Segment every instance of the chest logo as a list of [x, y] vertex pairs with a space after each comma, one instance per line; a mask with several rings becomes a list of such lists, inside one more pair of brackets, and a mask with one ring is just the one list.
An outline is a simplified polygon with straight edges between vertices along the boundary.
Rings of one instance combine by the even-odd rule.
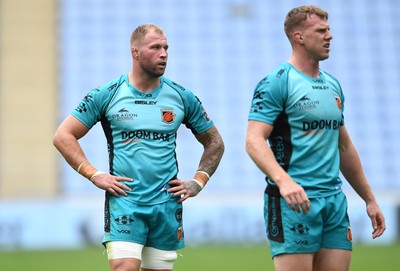
[[133, 119], [137, 118], [137, 114], [133, 113], [130, 113], [127, 109], [123, 108], [121, 108], [118, 112], [111, 115], [111, 118], [117, 121], [124, 121], [135, 120]]
[[313, 100], [310, 98], [306, 96], [303, 96], [295, 105], [294, 103], [294, 108], [301, 111], [308, 110], [317, 109], [320, 103], [319, 100]]
[[161, 109], [161, 117], [162, 121], [168, 124], [170, 124], [174, 122], [174, 119], [176, 114], [174, 114], [172, 109]]
[[340, 110], [342, 109], [342, 104], [341, 100], [339, 96], [336, 96], [334, 97], [337, 105]]

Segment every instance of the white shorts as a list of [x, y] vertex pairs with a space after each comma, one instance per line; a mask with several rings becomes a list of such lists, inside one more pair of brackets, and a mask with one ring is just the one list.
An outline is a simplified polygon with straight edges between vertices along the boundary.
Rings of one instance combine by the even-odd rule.
[[172, 270], [174, 263], [177, 258], [177, 251], [171, 251], [161, 250], [150, 247], [146, 247], [140, 244], [133, 243], [129, 242], [117, 241], [112, 242], [107, 242], [106, 247], [108, 258], [108, 260], [115, 259], [129, 258], [133, 258], [141, 260], [141, 267], [149, 269], [167, 269]]

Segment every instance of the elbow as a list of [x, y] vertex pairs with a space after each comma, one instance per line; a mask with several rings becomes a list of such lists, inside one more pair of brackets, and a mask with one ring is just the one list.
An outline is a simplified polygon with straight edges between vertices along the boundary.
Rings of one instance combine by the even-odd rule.
[[220, 148], [219, 146], [221, 154], [223, 154], [225, 151], [225, 145], [223, 141], [221, 139]]
[[58, 147], [60, 143], [61, 139], [60, 141], [59, 133], [57, 132], [56, 132], [53, 137], [53, 141], [51, 142], [53, 142], [53, 146], [55, 146], [58, 150]]
[[266, 144], [267, 146], [265, 139], [261, 137], [248, 134], [246, 138], [245, 145], [245, 150], [250, 157], [252, 158], [256, 156], [264, 147]]
[[63, 138], [63, 134], [61, 133], [59, 129], [55, 132], [55, 133], [53, 137], [53, 141], [52, 141], [55, 148], [59, 150], [61, 145], [64, 140]]
[[245, 145], [245, 150], [248, 154], [250, 147], [250, 142], [248, 138], [246, 138]]
[[223, 140], [222, 137], [219, 137], [219, 140], [218, 138], [216, 146], [217, 152], [220, 154], [221, 158], [225, 150], [225, 145]]
[[246, 138], [245, 146], [245, 150], [249, 156], [250, 155], [251, 155], [253, 148], [254, 150], [254, 145], [253, 140], [249, 137]]
[[213, 145], [217, 153], [219, 153], [222, 158], [222, 156], [225, 150], [225, 145], [221, 135], [218, 133], [217, 132], [213, 138], [212, 138], [210, 142], [211, 143], [210, 147], [211, 146]]
[[344, 153], [346, 150], [346, 146], [343, 144], [339, 144], [338, 147], [340, 153]]

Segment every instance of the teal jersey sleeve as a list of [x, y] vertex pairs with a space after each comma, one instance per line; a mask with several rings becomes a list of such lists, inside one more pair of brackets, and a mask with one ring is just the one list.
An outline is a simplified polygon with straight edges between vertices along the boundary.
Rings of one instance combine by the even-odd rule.
[[84, 124], [87, 128], [91, 129], [97, 122], [101, 121], [102, 116], [104, 116], [106, 112], [107, 107], [112, 97], [118, 89], [120, 85], [124, 83], [122, 76], [100, 87], [90, 90], [80, 103], [71, 114]]
[[154, 204], [167, 201], [172, 195], [167, 192], [168, 186], [168, 181], [176, 177], [179, 171], [176, 154], [176, 134], [181, 124], [185, 124], [194, 134], [201, 133], [213, 127], [213, 121], [209, 118], [200, 101], [193, 93], [165, 77], [161, 77], [160, 85], [154, 91], [143, 93], [136, 89], [129, 83], [127, 74], [89, 92], [72, 114], [86, 126], [90, 128], [98, 122], [101, 122], [107, 141], [109, 156], [109, 170], [112, 175], [130, 177], [135, 181], [124, 183], [132, 189], [128, 194], [128, 200], [140, 204]]
[[[277, 161], [290, 176], [305, 189], [310, 197], [315, 197], [337, 193], [342, 185], [339, 175], [340, 158], [338, 148], [339, 127], [344, 124], [343, 110], [344, 106], [344, 97], [339, 82], [333, 77], [321, 70], [318, 78], [311, 78], [298, 71], [288, 63], [284, 63], [260, 82], [255, 89], [248, 119], [267, 123], [274, 126], [272, 132], [268, 140]], [[273, 180], [267, 180], [273, 185]]]
[[267, 123], [273, 125], [279, 114], [281, 114], [285, 109], [285, 104], [287, 97], [287, 86], [286, 88], [287, 76], [286, 67], [281, 67], [272, 73], [263, 78], [258, 84], [255, 89], [248, 119], [251, 120], [255, 120]]

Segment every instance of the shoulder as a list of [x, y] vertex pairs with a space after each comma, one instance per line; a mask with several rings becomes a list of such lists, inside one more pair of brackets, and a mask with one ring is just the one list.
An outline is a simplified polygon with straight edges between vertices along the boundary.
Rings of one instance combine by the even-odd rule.
[[125, 81], [124, 76], [123, 74], [122, 76], [121, 76], [110, 81], [96, 88], [91, 89], [84, 98], [80, 106], [94, 106], [100, 109], [101, 108], [105, 108], [109, 102], [115, 94], [121, 85]]
[[183, 100], [191, 99], [193, 98], [197, 99], [194, 93], [181, 85], [172, 80], [165, 77], [162, 77], [163, 82], [164, 86], [163, 87], [167, 86], [165, 87], [169, 88], [172, 91], [176, 92], [179, 96], [181, 96]]
[[172, 80], [168, 78], [164, 77], [162, 77], [163, 83], [164, 84], [166, 85], [174, 91], [180, 92], [186, 92], [187, 90], [186, 88]]
[[117, 78], [111, 80], [101, 86], [97, 88], [98, 91], [104, 93], [112, 93], [118, 90], [120, 86], [124, 83], [126, 79], [126, 75], [124, 74]]
[[117, 92], [120, 87], [125, 81], [125, 75], [121, 75], [120, 77], [113, 79], [102, 85], [98, 87], [93, 89], [87, 94], [86, 99], [92, 99], [97, 106], [102, 106], [108, 103], [109, 100], [112, 99]]
[[319, 71], [324, 75], [325, 79], [332, 88], [333, 92], [334, 91], [339, 95], [342, 97], [342, 103], [344, 99], [344, 94], [340, 83], [338, 79], [332, 75], [322, 70]]
[[323, 70], [320, 70], [321, 73], [325, 76], [326, 80], [333, 82], [333, 83], [338, 85], [339, 86], [340, 86], [340, 82], [339, 81], [336, 77], [329, 73]]
[[290, 64], [286, 63], [284, 63], [279, 66], [272, 71], [272, 72], [268, 74], [258, 83], [257, 88], [268, 85], [278, 85], [283, 83], [287, 81], [289, 72], [290, 72], [291, 68], [292, 68]]
[[272, 71], [272, 72], [267, 75], [258, 83], [256, 87], [255, 94], [260, 95], [268, 93], [275, 95], [279, 95], [286, 96], [288, 82], [289, 74], [293, 67], [288, 63], [283, 63]]

